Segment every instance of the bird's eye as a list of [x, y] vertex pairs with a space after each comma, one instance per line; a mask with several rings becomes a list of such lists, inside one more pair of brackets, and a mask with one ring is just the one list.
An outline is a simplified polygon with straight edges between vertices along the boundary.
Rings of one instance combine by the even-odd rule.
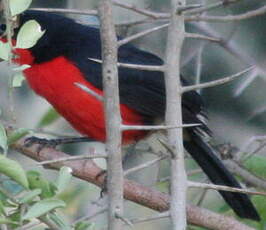
[[0, 35], [3, 35], [5, 33], [6, 29], [6, 25], [5, 24], [1, 24], [0, 27]]
[[0, 27], [1, 30], [6, 30], [6, 24], [1, 24]]

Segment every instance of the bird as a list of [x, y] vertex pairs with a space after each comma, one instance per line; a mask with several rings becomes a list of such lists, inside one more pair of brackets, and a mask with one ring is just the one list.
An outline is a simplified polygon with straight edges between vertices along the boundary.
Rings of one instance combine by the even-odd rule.
[[[26, 49], [15, 48], [13, 62], [19, 65], [30, 65], [23, 72], [30, 87], [36, 94], [46, 99], [55, 109], [61, 115], [80, 133], [85, 137], [104, 143], [106, 138], [104, 110], [102, 101], [91, 95], [74, 84], [78, 83], [88, 88], [99, 95], [103, 95], [102, 70], [102, 64], [94, 60], [101, 60], [101, 42], [99, 29], [91, 26], [81, 24], [72, 19], [65, 16], [46, 12], [28, 10], [20, 15], [20, 26], [15, 29], [15, 37], [23, 23], [32, 20], [36, 20], [45, 32], [33, 47]], [[120, 109], [123, 125], [154, 125], [156, 121], [164, 119], [166, 107], [166, 92], [163, 72], [157, 71], [148, 71], [136, 69], [130, 69], [120, 66], [118, 70]], [[224, 165], [217, 156], [215, 148], [207, 142], [205, 136], [212, 136], [211, 132], [205, 121], [206, 114], [201, 96], [195, 91], [189, 91], [182, 94], [182, 116], [183, 124], [200, 123], [200, 126], [184, 128], [184, 146], [186, 150], [198, 164], [209, 178], [211, 182], [215, 184], [241, 188], [239, 183]], [[163, 60], [156, 55], [139, 48], [131, 44], [124, 44], [118, 48], [118, 62], [131, 64], [152, 65], [156, 66], [164, 64]], [[219, 191], [223, 198], [239, 217], [259, 221], [260, 217], [248, 195], [244, 194], [225, 191]], [[139, 130], [129, 130], [122, 133], [122, 144], [126, 145], [137, 142], [149, 135], [149, 131]], [[181, 75], [181, 82], [184, 87], [189, 84]]]

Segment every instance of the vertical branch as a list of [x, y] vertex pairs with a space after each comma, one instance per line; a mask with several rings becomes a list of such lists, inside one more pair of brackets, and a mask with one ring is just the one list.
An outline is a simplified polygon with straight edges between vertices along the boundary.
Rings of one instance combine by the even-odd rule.
[[118, 230], [122, 229], [122, 221], [119, 217], [123, 216], [123, 176], [121, 150], [121, 120], [119, 102], [118, 76], [117, 63], [117, 41], [112, 16], [111, 0], [102, 0], [99, 4], [99, 14], [101, 26], [100, 25], [102, 47], [103, 71], [104, 100], [106, 129], [106, 150], [108, 155], [107, 162], [107, 178], [108, 200], [108, 230]]
[[[9, 0], [3, 0], [2, 2], [2, 6], [0, 7], [3, 7], [4, 14], [6, 27], [6, 32], [7, 42], [12, 49], [12, 41], [13, 27], [12, 22], [13, 22], [9, 5]], [[10, 52], [8, 63], [11, 64], [11, 54]]]
[[[200, 84], [201, 82], [202, 63], [202, 61], [203, 51], [206, 44], [203, 40], [202, 42], [201, 40], [200, 45], [196, 58], [196, 75], [195, 84]], [[199, 2], [203, 5], [206, 5], [206, 0], [202, 0]], [[198, 22], [202, 24], [207, 23], [205, 22]], [[206, 13], [207, 12], [203, 12], [202, 15], [205, 15]], [[201, 90], [199, 89], [197, 91], [199, 94]]]
[[[168, 30], [168, 34], [166, 50], [166, 57], [165, 61], [166, 69], [165, 76], [167, 100], [166, 115], [166, 125], [177, 126], [182, 125], [182, 110], [181, 106], [182, 94], [180, 80], [180, 58], [181, 50], [185, 34], [184, 23], [184, 18], [181, 14], [177, 14], [178, 7], [185, 6], [185, 0], [171, 0], [171, 13], [170, 24]], [[172, 150], [171, 167], [171, 191], [170, 214], [171, 220], [173, 225], [173, 229], [178, 230], [186, 230], [186, 200], [187, 180], [185, 171], [184, 158], [183, 144], [182, 129], [168, 129], [168, 140]]]
[[[14, 21], [12, 17], [10, 8], [9, 4], [9, 0], [2, 0], [1, 3], [1, 8], [3, 8], [4, 18], [5, 16], [6, 32], [7, 42], [12, 50], [13, 49], [12, 44], [12, 38], [14, 26]], [[8, 94], [8, 102], [9, 106], [8, 106], [11, 117], [14, 123], [15, 122], [16, 122], [15, 110], [14, 106], [13, 89], [12, 84], [13, 80], [13, 76], [9, 76], [8, 81], [8, 87], [9, 85]], [[11, 61], [12, 55], [12, 54], [10, 51], [8, 59], [8, 63], [9, 65], [13, 62]]]

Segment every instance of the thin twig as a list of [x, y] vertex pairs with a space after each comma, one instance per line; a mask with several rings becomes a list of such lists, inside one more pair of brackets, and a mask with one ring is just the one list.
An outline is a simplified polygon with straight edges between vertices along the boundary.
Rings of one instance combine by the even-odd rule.
[[84, 15], [96, 15], [94, 16], [98, 15], [98, 12], [95, 10], [89, 10], [73, 9], [57, 8], [29, 8], [32, 10], [48, 12], [59, 13], [77, 14]]
[[[121, 67], [126, 68], [142, 70], [151, 71], [164, 71], [164, 66], [147, 65], [140, 65], [136, 64], [122, 63], [118, 62], [116, 63], [117, 67]], [[90, 58], [88, 58], [89, 60], [102, 64], [102, 60], [98, 59]]]
[[185, 34], [186, 38], [202, 39], [203, 40], [214, 42], [220, 42], [220, 39], [218, 38], [208, 36], [194, 33], [188, 33], [186, 32]]
[[130, 10], [145, 16], [147, 16], [154, 19], [165, 18], [169, 17], [169, 14], [165, 13], [159, 13], [151, 11], [144, 9], [139, 8], [134, 5], [129, 4], [115, 0], [112, 1], [114, 5]]
[[243, 181], [250, 185], [254, 186], [258, 188], [266, 189], [266, 181], [263, 179], [249, 172], [249, 171], [232, 160], [225, 160], [223, 161], [227, 168], [233, 173], [239, 176], [243, 179]]
[[85, 159], [93, 159], [102, 158], [106, 158], [109, 156], [105, 153], [89, 153], [91, 154], [87, 154], [78, 156], [72, 156], [56, 159], [45, 161], [35, 163], [38, 165], [45, 165], [55, 163], [70, 161], [75, 161]]
[[129, 169], [124, 172], [124, 176], [127, 176], [132, 173], [146, 168], [152, 166], [150, 165], [156, 164], [156, 163], [169, 157], [170, 156], [165, 155], [163, 156], [162, 156], [153, 160], [149, 161], [135, 167]]
[[[190, 176], [192, 176], [196, 174], [202, 173], [202, 169], [198, 168], [200, 169], [196, 169], [188, 171], [187, 174], [188, 178]], [[158, 182], [165, 182], [170, 180], [170, 178], [168, 175], [167, 177], [161, 178], [160, 178]]]
[[[156, 22], [154, 21], [156, 20], [148, 18], [143, 18], [145, 19], [128, 20], [130, 21], [119, 22], [114, 26], [119, 27], [130, 27], [140, 25], [152, 23]], [[157, 22], [166, 23], [170, 22], [169, 21], [169, 19], [159, 19], [157, 20], [156, 21]]]
[[[185, 21], [197, 21], [220, 22], [226, 22], [243, 20], [262, 15], [266, 13], [266, 6], [264, 6], [258, 9], [249, 11], [246, 13], [241, 14], [237, 15], [217, 16], [207, 16], [195, 15], [191, 16], [186, 15], [185, 17]], [[113, 0], [114, 4], [121, 7], [128, 9], [143, 15], [153, 19], [169, 19], [170, 15], [167, 13], [163, 13], [155, 12], [139, 8], [133, 5], [128, 4], [120, 2], [116, 0]], [[30, 9], [49, 12], [66, 13], [74, 14], [91, 15], [97, 15], [97, 11], [93, 10], [68, 9], [54, 8], [32, 8]], [[221, 6], [221, 3], [217, 3], [212, 6], [207, 6], [200, 9], [193, 9], [195, 13], [200, 13], [218, 6]], [[123, 23], [127, 25], [130, 24], [134, 24], [145, 21], [147, 19], [141, 19], [143, 20], [138, 20], [134, 22], [129, 22]], [[190, 13], [194, 13], [191, 9]], [[187, 15], [188, 13], [190, 11], [187, 11]]]
[[121, 130], [125, 131], [126, 130], [164, 130], [171, 129], [182, 128], [195, 127], [203, 125], [201, 124], [197, 123], [199, 124], [184, 124], [180, 126], [176, 125], [171, 126], [161, 125], [147, 126], [149, 125], [144, 126], [146, 125], [135, 126], [137, 125], [121, 125]]
[[264, 192], [251, 191], [246, 189], [239, 188], [235, 188], [228, 186], [219, 185], [203, 183], [188, 181], [188, 187], [193, 187], [197, 188], [210, 189], [222, 191], [236, 192], [239, 193], [248, 194], [257, 195], [261, 195], [266, 196], [266, 193]]
[[104, 99], [105, 98], [101, 95], [92, 90], [86, 86], [82, 84], [75, 82], [74, 84], [78, 87], [80, 88], [89, 94], [93, 96], [100, 101], [103, 101]]
[[198, 202], [197, 200], [196, 205], [200, 207], [204, 201], [206, 197], [208, 190], [203, 190], [198, 198]]
[[[247, 141], [246, 142], [242, 148], [241, 147], [241, 152], [247, 153], [249, 152], [248, 149], [253, 143], [257, 142], [266, 141], [266, 135], [262, 135], [258, 136], [253, 136]], [[239, 156], [238, 159], [240, 159], [243, 163], [243, 161], [247, 160], [247, 155], [250, 155], [248, 154], [243, 158], [241, 160]]]
[[128, 219], [122, 216], [118, 213], [115, 214], [116, 218], [117, 218], [123, 221], [124, 223], [130, 227], [133, 227], [133, 223], [130, 223], [132, 222]]
[[[249, 139], [247, 143], [244, 147], [242, 151], [239, 151], [236, 155], [235, 159], [239, 161], [237, 162], [244, 162], [250, 158], [252, 156], [257, 153], [265, 147], [266, 143], [266, 136], [264, 135], [262, 136], [254, 136]], [[257, 148], [256, 148], [252, 151], [248, 151], [248, 147], [250, 147], [253, 142], [258, 142], [259, 144]], [[247, 153], [244, 155], [243, 157], [243, 153]]]
[[160, 213], [153, 216], [148, 217], [140, 218], [131, 219], [131, 222], [135, 224], [141, 223], [145, 222], [152, 221], [164, 218], [168, 218], [170, 215], [170, 213], [168, 212], [162, 212], [164, 213]]
[[212, 87], [219, 85], [224, 84], [233, 80], [241, 76], [246, 73], [255, 68], [254, 66], [253, 66], [230, 76], [220, 79], [212, 81], [206, 83], [202, 83], [197, 85], [190, 86], [186, 86], [182, 88], [182, 92], [184, 93], [190, 91], [201, 89], [205, 88]]
[[177, 9], [176, 14], [186, 14], [184, 13], [192, 9], [197, 9], [203, 6], [201, 5], [203, 4], [190, 4], [188, 5], [182, 6], [178, 6]]
[[121, 46], [132, 41], [149, 34], [159, 30], [165, 28], [169, 26], [169, 23], [167, 23], [165, 24], [151, 28], [144, 31], [139, 32], [126, 38], [122, 38], [124, 39], [118, 41], [118, 46]]
[[266, 13], [266, 6], [262, 6], [261, 8], [255, 10], [251, 10], [245, 13], [237, 15], [218, 16], [204, 16], [198, 15], [192, 16], [188, 16], [184, 19], [187, 21], [199, 21], [218, 22], [225, 22], [238, 21], [245, 20], [262, 15]]
[[88, 221], [101, 214], [107, 211], [108, 208], [107, 205], [101, 208], [95, 212], [87, 216], [84, 216], [80, 218], [73, 222], [72, 226], [73, 226], [77, 223], [83, 221]]
[[[265, 70], [260, 67], [260, 66], [256, 64], [256, 62], [253, 57], [252, 57], [240, 47], [238, 43], [232, 40], [228, 43], [226, 39], [221, 38], [222, 36], [219, 32], [214, 30], [212, 26], [211, 28], [208, 24], [193, 23], [194, 26], [205, 33], [209, 36], [214, 37], [220, 37], [221, 39], [219, 43], [216, 43], [223, 48], [228, 52], [239, 60], [242, 62], [240, 63], [250, 66], [255, 66], [255, 68], [258, 72], [258, 74], [260, 73], [264, 74]], [[249, 85], [253, 79], [254, 80], [256, 76], [255, 77], [252, 73], [251, 75], [253, 76], [249, 76], [243, 81], [239, 84], [242, 91], [241, 90], [241, 94], [247, 85], [248, 86], [246, 83], [247, 81]], [[236, 87], [236, 91], [238, 88], [240, 87]], [[240, 94], [236, 95], [234, 96], [240, 96], [238, 95]], [[246, 85], [243, 87], [241, 86]]]
[[[216, 9], [220, 7], [223, 7], [225, 4], [225, 0], [221, 0], [220, 2], [211, 3], [207, 5], [205, 5], [199, 8], [189, 10], [184, 12], [187, 15], [196, 14], [200, 14], [204, 12]], [[239, 1], [241, 0], [227, 0], [226, 3], [226, 5], [238, 2]]]
[[[196, 85], [200, 84], [201, 80], [202, 66], [202, 59], [203, 49], [205, 45], [205, 43], [201, 43], [200, 46], [199, 50], [196, 57], [196, 68], [195, 85]], [[196, 90], [199, 92], [197, 93], [200, 93], [200, 89]]]
[[[246, 79], [242, 81], [238, 87], [236, 87], [235, 92], [233, 94], [234, 97], [236, 97], [240, 96], [249, 85], [256, 79], [260, 72], [258, 68], [254, 68], [249, 74]], [[255, 114], [260, 111], [257, 111], [256, 110], [252, 112], [254, 113]], [[251, 117], [247, 118], [250, 119], [250, 118]]]

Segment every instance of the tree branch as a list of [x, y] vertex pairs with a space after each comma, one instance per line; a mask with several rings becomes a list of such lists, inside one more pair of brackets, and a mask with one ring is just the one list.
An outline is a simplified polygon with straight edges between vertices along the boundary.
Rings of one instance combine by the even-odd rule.
[[264, 189], [265, 191], [266, 187], [266, 181], [261, 178], [260, 178], [255, 175], [254, 175], [248, 171], [244, 168], [242, 167], [232, 160], [225, 160], [223, 161], [227, 168], [233, 173], [243, 178], [243, 181], [249, 184], [258, 188]]
[[[123, 63], [118, 62], [116, 63], [117, 67], [122, 67], [132, 69], [144, 70], [149, 71], [164, 71], [164, 67], [163, 65], [159, 66], [155, 65], [141, 65], [137, 64]], [[102, 64], [102, 60], [98, 59], [90, 58], [88, 58], [89, 60]]]
[[[160, 212], [168, 211], [170, 199], [168, 195], [160, 192], [151, 188], [146, 187], [130, 180], [124, 180], [124, 198], [131, 201]], [[187, 214], [188, 222], [206, 228], [216, 230], [226, 230], [230, 229], [239, 230], [250, 230], [253, 229], [237, 221], [233, 218], [214, 213], [205, 209], [191, 205], [187, 205]], [[94, 184], [102, 188], [104, 184], [104, 176], [98, 176], [103, 171], [93, 161], [88, 159], [86, 160], [80, 160], [61, 162], [63, 161], [44, 166], [47, 168], [59, 170], [63, 166], [67, 166], [73, 169], [73, 176]], [[32, 147], [25, 147], [24, 144], [25, 139], [22, 139], [9, 147], [35, 160], [40, 161], [54, 160], [66, 157], [69, 155], [50, 148], [45, 148], [39, 152], [37, 151], [39, 146], [34, 144]]]
[[57, 8], [29, 8], [32, 10], [42, 11], [46, 12], [61, 13], [75, 14], [86, 15], [96, 15], [94, 16], [98, 15], [98, 12], [95, 10], [89, 10], [73, 9]]
[[261, 195], [266, 196], [266, 193], [262, 192], [251, 191], [246, 189], [230, 187], [230, 186], [217, 185], [213, 184], [206, 183], [202, 183], [190, 181], [188, 181], [188, 185], [189, 187], [193, 187], [207, 189], [211, 189], [221, 191], [227, 191], [241, 193], [246, 194], [257, 195]]
[[186, 17], [186, 21], [199, 21], [218, 22], [227, 22], [245, 20], [254, 17], [262, 15], [266, 13], [266, 6], [262, 6], [261, 8], [255, 10], [251, 10], [245, 13], [237, 15], [218, 16], [200, 16], [202, 15], [188, 16]]
[[[167, 126], [182, 125], [182, 90], [180, 78], [180, 61], [182, 45], [185, 37], [184, 18], [183, 14], [176, 14], [178, 7], [182, 7], [186, 5], [186, 0], [171, 0], [171, 14], [170, 23], [168, 27], [168, 32], [166, 48], [165, 67], [165, 76], [166, 98], [166, 109], [165, 122]], [[185, 168], [183, 142], [183, 130], [177, 128], [167, 130], [167, 136], [170, 147], [172, 149], [171, 166], [171, 193], [170, 212], [170, 216], [173, 227], [174, 230], [186, 230], [186, 204], [187, 178]]]
[[122, 156], [121, 147], [122, 143], [121, 126], [121, 120], [119, 96], [117, 60], [117, 39], [113, 20], [111, 0], [101, 0], [98, 6], [98, 12], [100, 20], [100, 24], [102, 55], [103, 64], [102, 65], [103, 85], [104, 97], [105, 121], [106, 131], [106, 151], [108, 155], [107, 162], [107, 179], [108, 201], [108, 230], [122, 230], [123, 224], [122, 226], [123, 221], [119, 217], [123, 217], [124, 213], [123, 200], [123, 179]]
[[251, 70], [254, 69], [254, 66], [253, 66], [230, 76], [226, 77], [225, 77], [221, 79], [216, 80], [205, 83], [197, 84], [198, 85], [187, 86], [183, 87], [182, 90], [183, 93], [186, 92], [194, 90], [201, 89], [205, 88], [212, 87], [219, 85], [224, 84], [233, 80], [241, 76]]

